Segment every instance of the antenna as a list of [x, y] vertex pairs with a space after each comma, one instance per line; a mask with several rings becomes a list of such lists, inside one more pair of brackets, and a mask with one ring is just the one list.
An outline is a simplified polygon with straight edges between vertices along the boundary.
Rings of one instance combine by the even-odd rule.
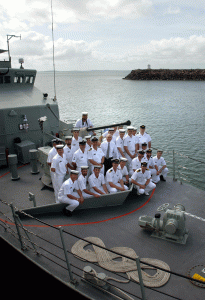
[[55, 76], [55, 62], [54, 47], [54, 38], [53, 23], [53, 11], [52, 4], [52, 0], [51, 1], [51, 8], [52, 24], [52, 33], [53, 49], [53, 61], [54, 77], [54, 93], [55, 95], [53, 100], [55, 101], [57, 100], [56, 95], [56, 91]]
[[9, 40], [14, 37], [19, 37], [21, 41], [21, 34], [20, 36], [12, 35], [7, 35], [7, 40], [8, 50], [9, 62], [11, 60], [10, 53], [9, 44]]

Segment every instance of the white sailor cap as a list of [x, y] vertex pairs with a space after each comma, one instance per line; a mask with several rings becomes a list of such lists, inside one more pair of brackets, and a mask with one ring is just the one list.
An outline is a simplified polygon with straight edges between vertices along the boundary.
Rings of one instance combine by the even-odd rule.
[[91, 139], [92, 142], [97, 141], [98, 141], [98, 137], [97, 136], [93, 136]]
[[82, 115], [88, 115], [88, 112], [82, 112]]
[[108, 131], [114, 131], [114, 128], [109, 128]]
[[125, 133], [125, 129], [119, 129], [120, 134], [121, 133]]
[[74, 131], [80, 131], [80, 128], [75, 127], [71, 130]]
[[133, 130], [137, 130], [137, 128], [135, 127], [133, 127]]
[[135, 128], [132, 126], [127, 126], [127, 130], [133, 130]]
[[73, 174], [78, 175], [79, 173], [79, 171], [75, 170], [71, 170], [70, 173]]
[[61, 149], [65, 146], [62, 144], [60, 144], [56, 146], [56, 149]]
[[88, 169], [90, 167], [88, 166], [81, 166], [81, 169]]
[[86, 136], [83, 138], [87, 139], [90, 139], [91, 137], [91, 135]]
[[122, 161], [127, 162], [129, 160], [126, 158], [122, 157], [121, 156], [119, 160]]
[[151, 153], [152, 152], [152, 148], [148, 148], [150, 149], [146, 149], [145, 151]]
[[72, 136], [65, 136], [65, 140], [72, 139]]
[[96, 168], [100, 169], [102, 167], [99, 165], [94, 165], [94, 168]]

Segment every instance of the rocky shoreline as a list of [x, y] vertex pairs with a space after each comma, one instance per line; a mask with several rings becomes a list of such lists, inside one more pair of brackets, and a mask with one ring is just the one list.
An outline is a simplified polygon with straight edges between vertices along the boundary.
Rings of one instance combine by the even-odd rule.
[[205, 70], [203, 69], [136, 69], [138, 70], [133, 70], [124, 78], [122, 79], [131, 80], [194, 80], [198, 81], [201, 80], [205, 80]]

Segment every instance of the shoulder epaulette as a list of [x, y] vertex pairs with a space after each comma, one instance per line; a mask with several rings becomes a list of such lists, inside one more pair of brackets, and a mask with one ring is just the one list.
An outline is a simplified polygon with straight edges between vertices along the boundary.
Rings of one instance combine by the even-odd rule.
[[87, 151], [91, 151], [93, 149], [91, 148]]
[[137, 169], [137, 172], [140, 172], [141, 170], [142, 169]]
[[112, 172], [112, 168], [111, 170], [110, 168], [109, 173]]

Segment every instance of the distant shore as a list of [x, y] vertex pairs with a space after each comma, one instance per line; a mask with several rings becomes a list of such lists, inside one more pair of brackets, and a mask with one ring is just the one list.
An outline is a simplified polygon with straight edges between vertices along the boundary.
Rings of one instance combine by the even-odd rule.
[[203, 69], [136, 69], [138, 70], [133, 70], [124, 78], [122, 79], [131, 80], [194, 80], [198, 81], [201, 80], [205, 80], [205, 70]]

